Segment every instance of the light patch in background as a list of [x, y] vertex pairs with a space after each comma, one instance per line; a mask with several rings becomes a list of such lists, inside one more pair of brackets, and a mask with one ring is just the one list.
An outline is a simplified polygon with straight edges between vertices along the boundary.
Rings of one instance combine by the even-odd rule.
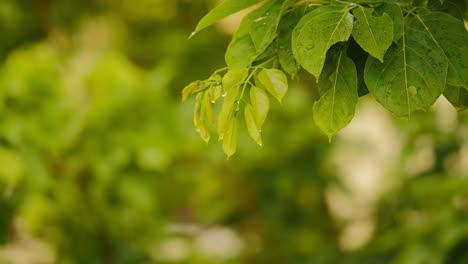
[[402, 144], [391, 115], [376, 102], [365, 97], [359, 105], [354, 118], [352, 122], [337, 135], [337, 141], [331, 154], [333, 165], [337, 167], [338, 176], [343, 184], [343, 188], [331, 186], [326, 193], [327, 203], [330, 211], [338, 219], [348, 223], [341, 231], [339, 239], [339, 244], [342, 250], [347, 251], [358, 249], [366, 244], [372, 236], [374, 230], [372, 218], [372, 214], [375, 203], [385, 191], [392, 186], [396, 180], [392, 177], [392, 171], [397, 163], [402, 150]]

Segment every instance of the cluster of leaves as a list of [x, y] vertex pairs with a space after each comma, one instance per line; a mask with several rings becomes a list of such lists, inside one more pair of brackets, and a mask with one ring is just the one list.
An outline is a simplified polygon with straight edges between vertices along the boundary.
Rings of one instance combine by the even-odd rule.
[[[304, 70], [315, 77], [320, 97], [313, 105], [314, 121], [330, 138], [353, 119], [358, 98], [369, 93], [388, 110], [397, 116], [409, 117], [413, 111], [427, 109], [443, 94], [459, 111], [468, 108], [468, 33], [464, 24], [464, 12], [466, 5], [463, 1], [447, 0], [414, 1], [404, 0], [391, 2], [375, 0], [366, 1], [356, 0], [352, 1], [246, 0], [225, 0], [206, 15], [199, 23], [194, 34], [227, 16], [252, 6], [259, 6], [244, 17], [239, 28], [228, 47], [225, 56], [227, 67], [216, 72], [207, 80], [194, 82], [183, 90], [184, 99], [196, 93], [195, 125], [202, 138], [208, 142], [210, 134], [204, 120], [214, 123], [212, 105], [220, 95], [225, 96], [218, 117], [218, 133], [228, 157], [235, 153], [238, 112], [244, 106], [244, 117], [249, 135], [257, 144], [261, 145], [261, 128], [269, 109], [268, 93], [280, 101], [288, 90], [288, 75], [293, 78]], [[224, 70], [228, 70], [224, 76], [218, 74]]]

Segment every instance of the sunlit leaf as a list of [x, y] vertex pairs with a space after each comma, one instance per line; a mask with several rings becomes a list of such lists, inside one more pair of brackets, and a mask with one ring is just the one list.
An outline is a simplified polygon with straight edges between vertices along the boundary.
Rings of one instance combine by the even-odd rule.
[[258, 78], [270, 94], [271, 94], [281, 103], [283, 98], [287, 92], [288, 88], [288, 81], [286, 75], [282, 71], [275, 69], [264, 69], [259, 73]]

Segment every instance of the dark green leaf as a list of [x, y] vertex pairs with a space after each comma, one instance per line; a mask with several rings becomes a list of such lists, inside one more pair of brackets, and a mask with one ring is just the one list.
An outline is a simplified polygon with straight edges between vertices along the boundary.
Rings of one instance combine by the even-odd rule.
[[448, 64], [447, 59], [443, 51], [434, 41], [430, 34], [426, 31], [420, 31], [421, 23], [417, 18], [412, 18], [405, 27], [405, 31], [399, 42], [388, 50], [383, 63], [370, 56], [366, 64], [365, 73], [365, 82], [371, 94], [386, 108], [397, 115], [401, 116], [408, 115], [412, 112], [419, 109], [425, 109], [431, 106], [441, 94], [445, 87]]

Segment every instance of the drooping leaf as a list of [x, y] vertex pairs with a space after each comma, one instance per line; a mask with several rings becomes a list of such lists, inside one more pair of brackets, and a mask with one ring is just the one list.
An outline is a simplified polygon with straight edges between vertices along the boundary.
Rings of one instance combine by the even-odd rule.
[[208, 121], [211, 125], [214, 125], [215, 121], [213, 108], [213, 104], [211, 98], [212, 98], [211, 93], [212, 91], [209, 90], [205, 92], [203, 98], [203, 105], [205, 114]]
[[353, 62], [346, 54], [342, 47], [335, 47], [329, 51], [327, 60], [318, 84], [321, 95], [320, 99], [314, 103], [313, 111], [314, 115], [314, 119], [318, 127], [322, 129], [330, 138], [351, 121], [354, 115], [358, 98], [357, 75], [356, 67]]
[[393, 30], [392, 19], [385, 13], [379, 17], [373, 15], [373, 9], [360, 6], [353, 10], [353, 13], [356, 19], [353, 27], [352, 36], [361, 47], [367, 52], [382, 62], [386, 51], [392, 43], [393, 37]]
[[194, 34], [213, 24], [226, 17], [256, 4], [263, 0], [225, 0], [214, 8], [200, 20], [193, 34]]
[[380, 15], [387, 14], [391, 17], [393, 24], [393, 40], [395, 43], [400, 39], [403, 34], [404, 28], [404, 19], [401, 7], [394, 3], [386, 2], [381, 5], [375, 8], [376, 13]]
[[253, 107], [249, 104], [246, 104], [244, 110], [244, 114], [247, 130], [250, 137], [260, 146], [262, 146], [262, 143], [261, 132], [256, 121]]
[[241, 68], [237, 69], [233, 69], [228, 71], [224, 76], [222, 80], [223, 87], [225, 91], [227, 91], [243, 82], [246, 77], [247, 77], [248, 73], [248, 69], [246, 68]]
[[288, 88], [288, 82], [287, 78], [283, 72], [277, 69], [263, 69], [258, 76], [259, 81], [261, 82], [270, 94], [272, 94], [281, 104], [283, 98], [287, 92]]
[[236, 106], [237, 98], [240, 88], [239, 86], [235, 86], [230, 89], [226, 92], [221, 110], [218, 117], [218, 131], [219, 139], [222, 140], [225, 134], [225, 132], [229, 123], [229, 121], [232, 117]]
[[292, 40], [293, 52], [294, 56], [301, 65], [305, 69], [317, 78], [319, 77], [326, 59], [326, 53], [331, 46], [336, 43], [348, 40], [351, 34], [353, 27], [353, 17], [349, 12], [349, 7], [340, 5], [326, 5], [318, 8], [305, 15], [296, 26], [293, 32]]
[[238, 134], [237, 127], [237, 119], [233, 116], [231, 116], [227, 122], [225, 133], [223, 140], [223, 149], [228, 159], [236, 152], [237, 144], [237, 132]]
[[250, 92], [250, 99], [253, 110], [254, 117], [258, 128], [261, 129], [262, 126], [266, 118], [269, 111], [269, 98], [264, 89], [254, 86], [252, 86]]
[[409, 115], [413, 111], [430, 107], [442, 93], [445, 87], [448, 64], [444, 51], [440, 48], [427, 31], [420, 31], [421, 22], [417, 18], [412, 18], [405, 27], [405, 31], [401, 39], [396, 45], [392, 45], [385, 55], [383, 64], [369, 55], [365, 69], [365, 82], [371, 94], [386, 108], [390, 111], [399, 116]]
[[278, 47], [277, 52], [280, 63], [283, 69], [293, 77], [299, 72], [300, 66], [293, 54], [292, 45], [292, 33], [295, 27], [303, 15], [305, 10], [302, 8], [297, 8], [290, 12], [285, 15], [280, 22], [278, 30]]
[[459, 111], [467, 110], [468, 108], [468, 92], [465, 88], [449, 85], [445, 88], [443, 95], [444, 94], [445, 98]]
[[196, 82], [193, 82], [188, 85], [183, 89], [181, 95], [182, 93], [182, 101], [185, 101], [197, 88], [199, 84], [198, 85], [198, 81], [194, 81]]
[[204, 119], [206, 114], [205, 111], [204, 103], [203, 99], [204, 95], [203, 93], [198, 93], [196, 99], [194, 115], [194, 123], [196, 130], [202, 139], [207, 143], [210, 139], [210, 133], [205, 124], [205, 123]]
[[447, 82], [451, 85], [456, 86], [462, 86], [468, 89], [468, 31], [466, 30], [463, 22], [447, 14], [439, 12], [435, 12], [427, 15], [416, 16], [420, 23], [416, 24], [418, 29], [427, 32], [444, 52], [448, 59], [449, 67], [447, 78]]

